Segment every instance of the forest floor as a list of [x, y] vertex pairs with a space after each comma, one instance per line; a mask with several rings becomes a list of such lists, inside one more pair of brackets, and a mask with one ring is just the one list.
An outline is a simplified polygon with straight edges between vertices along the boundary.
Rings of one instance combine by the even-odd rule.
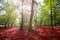
[[11, 28], [1, 29], [0, 30], [0, 40], [60, 40], [60, 28], [56, 27], [55, 26], [53, 30], [52, 31], [51, 27], [46, 27], [42, 28], [44, 27], [39, 27], [35, 28], [33, 32], [28, 32], [26, 27], [25, 29], [24, 27], [24, 30], [21, 30], [17, 27], [9, 27]]

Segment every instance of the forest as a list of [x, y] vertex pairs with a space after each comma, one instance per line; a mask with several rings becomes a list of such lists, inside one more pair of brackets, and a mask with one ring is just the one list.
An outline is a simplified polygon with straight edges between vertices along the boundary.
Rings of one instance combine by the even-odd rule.
[[0, 40], [60, 40], [60, 0], [0, 0]]

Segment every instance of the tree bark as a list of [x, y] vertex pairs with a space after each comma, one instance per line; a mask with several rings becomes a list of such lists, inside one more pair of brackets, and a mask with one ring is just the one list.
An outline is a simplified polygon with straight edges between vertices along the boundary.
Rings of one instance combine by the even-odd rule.
[[24, 0], [22, 0], [22, 8], [21, 19], [21, 24], [20, 29], [23, 30], [24, 23], [23, 22], [23, 4]]
[[32, 22], [34, 11], [34, 0], [32, 0], [31, 11], [30, 20], [29, 24], [29, 28], [28, 31], [32, 31], [33, 30], [32, 27]]
[[35, 26], [37, 26], [37, 2], [36, 4], [36, 8], [35, 11], [36, 9], [35, 18]]
[[54, 26], [56, 26], [56, 17], [55, 6], [53, 10], [54, 12]]
[[52, 2], [51, 4], [52, 0], [50, 0], [50, 4], [51, 16], [50, 14], [51, 18], [51, 26], [53, 30], [53, 21], [52, 10]]

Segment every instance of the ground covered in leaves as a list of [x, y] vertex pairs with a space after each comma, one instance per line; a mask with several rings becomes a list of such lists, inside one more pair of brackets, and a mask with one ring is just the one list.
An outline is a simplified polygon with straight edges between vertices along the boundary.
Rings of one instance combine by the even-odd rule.
[[33, 32], [28, 32], [26, 27], [25, 26], [24, 30], [21, 30], [17, 27], [13, 27], [7, 28], [6, 29], [4, 28], [0, 29], [0, 40], [60, 40], [60, 28], [56, 27], [55, 26], [53, 30], [52, 31], [51, 27], [46, 27], [46, 25], [43, 29], [43, 27], [39, 27], [35, 28]]

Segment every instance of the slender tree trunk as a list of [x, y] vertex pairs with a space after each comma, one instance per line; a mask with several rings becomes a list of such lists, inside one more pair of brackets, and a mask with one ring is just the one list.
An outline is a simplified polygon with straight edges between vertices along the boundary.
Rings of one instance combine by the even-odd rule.
[[52, 10], [52, 2], [51, 4], [52, 0], [50, 0], [50, 4], [51, 16], [50, 14], [51, 18], [51, 26], [53, 30], [53, 21]]
[[35, 26], [37, 26], [37, 2], [36, 4], [36, 8], [35, 11], [36, 9], [35, 18]]
[[53, 6], [54, 17], [54, 26], [56, 26], [56, 11], [55, 13], [56, 9], [55, 11], [56, 7], [56, 5], [53, 1], [53, 5], [55, 4], [54, 8]]
[[21, 24], [20, 29], [23, 30], [23, 24], [24, 26], [23, 19], [23, 4], [24, 0], [22, 0], [22, 8], [21, 19]]
[[55, 6], [53, 10], [54, 12], [54, 26], [56, 26], [56, 17]]
[[32, 0], [31, 10], [31, 14], [30, 18], [29, 27], [28, 31], [32, 31], [33, 30], [32, 27], [32, 22], [34, 11], [34, 0]]

